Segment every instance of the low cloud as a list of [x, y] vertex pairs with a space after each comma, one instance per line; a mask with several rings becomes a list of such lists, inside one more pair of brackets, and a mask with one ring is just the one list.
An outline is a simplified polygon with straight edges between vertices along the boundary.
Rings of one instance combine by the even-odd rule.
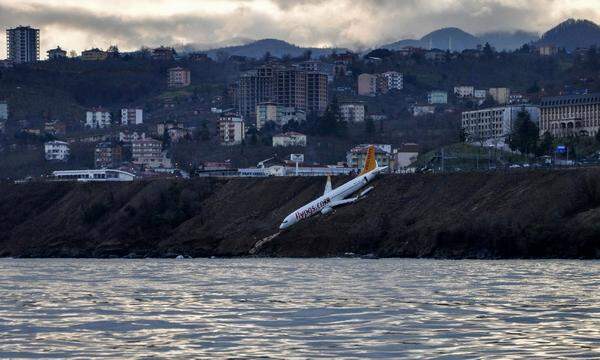
[[[542, 32], [569, 17], [583, 17], [600, 22], [600, 4], [595, 0], [530, 0], [526, 2], [518, 0], [448, 0], [432, 2], [412, 0], [208, 0], [200, 2], [185, 0], [147, 0], [143, 4], [132, 3], [122, 6], [115, 0], [62, 1], [56, 0], [0, 0], [0, 23], [7, 27], [25, 24], [42, 29], [42, 51], [58, 46], [79, 51], [93, 46], [105, 48], [116, 43], [122, 50], [133, 50], [145, 46], [222, 43], [234, 38], [277, 38], [305, 46], [367, 47], [401, 39], [419, 37], [437, 28], [453, 26], [475, 33], [498, 31], [524, 30]], [[2, 46], [0, 57], [5, 57], [5, 50]]]

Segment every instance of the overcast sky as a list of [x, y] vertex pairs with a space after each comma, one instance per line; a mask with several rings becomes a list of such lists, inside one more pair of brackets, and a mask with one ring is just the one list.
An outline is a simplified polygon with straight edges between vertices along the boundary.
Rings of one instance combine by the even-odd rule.
[[[600, 0], [140, 0], [0, 0], [0, 24], [5, 28], [21, 25], [31, 25], [41, 29], [42, 58], [47, 49], [60, 45], [64, 49], [80, 51], [92, 47], [106, 48], [111, 44], [117, 44], [121, 50], [132, 50], [144, 45], [149, 46], [187, 44], [217, 44], [235, 38], [261, 39], [266, 38], [277, 38], [305, 46], [366, 47], [402, 39], [419, 37], [441, 27], [456, 26], [473, 33], [490, 31], [519, 29], [542, 32], [571, 16], [600, 22]], [[5, 45], [0, 47], [0, 58], [5, 58]]]

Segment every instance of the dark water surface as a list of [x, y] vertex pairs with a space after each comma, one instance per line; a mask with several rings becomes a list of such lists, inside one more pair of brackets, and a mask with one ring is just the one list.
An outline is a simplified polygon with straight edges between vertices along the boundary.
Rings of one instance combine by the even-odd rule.
[[68, 357], [141, 358], [322, 358], [516, 358], [600, 358], [600, 262], [582, 261], [471, 261], [318, 259], [304, 260], [276, 259], [203, 260], [21, 260], [0, 259], [0, 358], [64, 358]]

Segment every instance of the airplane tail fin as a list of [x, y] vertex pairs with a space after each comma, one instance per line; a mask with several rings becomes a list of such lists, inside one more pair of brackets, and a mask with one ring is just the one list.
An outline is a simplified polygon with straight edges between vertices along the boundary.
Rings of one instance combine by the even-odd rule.
[[332, 185], [331, 178], [329, 175], [327, 178], [327, 181], [324, 192], [324, 195], [326, 195], [332, 191]]
[[367, 155], [365, 160], [365, 164], [363, 169], [360, 175], [363, 175], [370, 172], [378, 167], [377, 160], [376, 162], [376, 157], [375, 146], [371, 144], [368, 149]]

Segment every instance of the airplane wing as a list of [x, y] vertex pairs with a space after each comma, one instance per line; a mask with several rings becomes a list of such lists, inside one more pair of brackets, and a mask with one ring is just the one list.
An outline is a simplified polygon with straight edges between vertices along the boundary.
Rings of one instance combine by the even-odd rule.
[[345, 200], [332, 201], [329, 205], [329, 207], [335, 207], [350, 204], [355, 202], [360, 198], [356, 197], [355, 198], [343, 199]]

